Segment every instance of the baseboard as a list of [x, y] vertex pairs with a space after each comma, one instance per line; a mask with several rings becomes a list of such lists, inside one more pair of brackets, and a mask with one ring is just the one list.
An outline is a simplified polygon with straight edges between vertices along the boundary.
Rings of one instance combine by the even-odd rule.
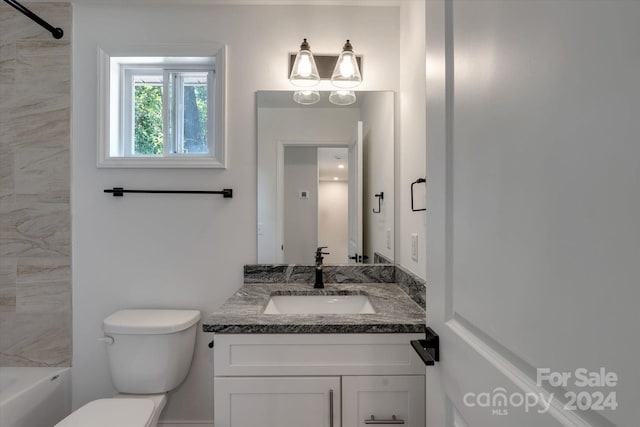
[[158, 424], [159, 427], [214, 427], [213, 421], [160, 421]]

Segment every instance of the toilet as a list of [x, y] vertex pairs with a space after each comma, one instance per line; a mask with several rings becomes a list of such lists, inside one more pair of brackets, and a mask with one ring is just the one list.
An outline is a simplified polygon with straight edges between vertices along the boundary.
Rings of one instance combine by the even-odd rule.
[[196, 310], [149, 309], [129, 309], [115, 312], [103, 321], [104, 337], [98, 340], [106, 343], [111, 379], [118, 394], [112, 398], [98, 399], [88, 403], [74, 412], [58, 423], [54, 427], [155, 427], [167, 400], [166, 393], [180, 385], [186, 377], [192, 361], [194, 351], [197, 323], [202, 315]]

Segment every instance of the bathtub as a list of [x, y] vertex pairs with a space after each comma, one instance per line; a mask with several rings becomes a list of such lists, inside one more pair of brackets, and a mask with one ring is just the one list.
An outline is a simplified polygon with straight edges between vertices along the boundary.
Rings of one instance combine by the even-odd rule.
[[39, 367], [29, 368], [0, 367], [0, 427], [51, 427], [71, 412], [70, 389], [70, 368], [43, 368]]

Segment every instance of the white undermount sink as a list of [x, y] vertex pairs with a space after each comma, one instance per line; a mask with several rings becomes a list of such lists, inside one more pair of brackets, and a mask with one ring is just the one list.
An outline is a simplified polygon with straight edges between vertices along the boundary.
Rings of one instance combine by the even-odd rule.
[[365, 314], [376, 313], [366, 295], [273, 295], [270, 299], [264, 311], [264, 314]]

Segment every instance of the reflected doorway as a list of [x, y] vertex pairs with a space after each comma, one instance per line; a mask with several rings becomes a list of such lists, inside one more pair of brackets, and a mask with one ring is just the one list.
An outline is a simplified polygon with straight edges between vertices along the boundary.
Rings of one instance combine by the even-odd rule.
[[342, 264], [349, 262], [349, 150], [347, 146], [341, 147], [301, 146], [284, 146], [283, 161], [284, 170], [283, 247], [283, 258], [286, 263], [301, 264], [310, 264], [314, 263], [313, 254], [318, 246], [327, 246], [329, 254], [325, 256], [325, 263]]

